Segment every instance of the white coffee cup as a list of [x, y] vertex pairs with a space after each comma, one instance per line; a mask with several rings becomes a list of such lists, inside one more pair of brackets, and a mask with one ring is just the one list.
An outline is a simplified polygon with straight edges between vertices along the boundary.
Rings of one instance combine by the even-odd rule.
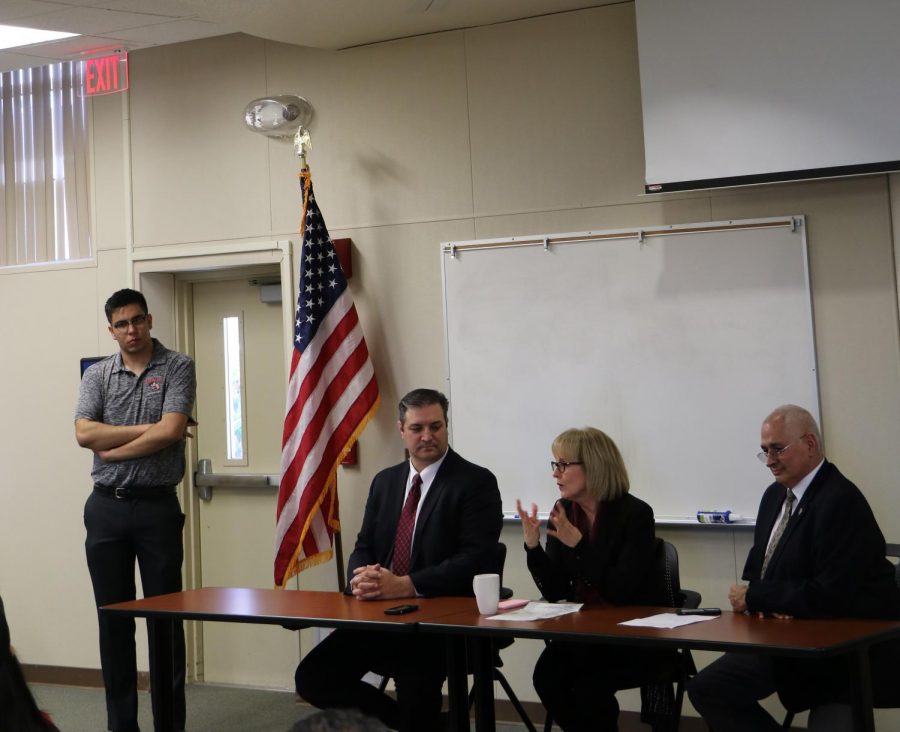
[[473, 577], [473, 588], [479, 612], [483, 615], [492, 615], [496, 613], [498, 608], [500, 588], [500, 579], [499, 574], [480, 574]]

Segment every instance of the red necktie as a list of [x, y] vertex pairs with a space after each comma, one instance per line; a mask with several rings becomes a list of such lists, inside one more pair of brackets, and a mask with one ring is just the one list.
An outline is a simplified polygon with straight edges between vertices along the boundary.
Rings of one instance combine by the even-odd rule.
[[415, 523], [417, 509], [421, 494], [422, 477], [417, 473], [413, 478], [411, 486], [399, 519], [395, 540], [392, 571], [396, 576], [403, 576], [408, 574], [409, 570], [411, 546]]

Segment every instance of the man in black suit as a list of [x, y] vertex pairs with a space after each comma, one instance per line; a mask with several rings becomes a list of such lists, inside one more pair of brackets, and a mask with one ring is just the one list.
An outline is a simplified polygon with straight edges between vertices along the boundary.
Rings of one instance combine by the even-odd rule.
[[[475, 574], [498, 571], [496, 553], [502, 522], [501, 500], [496, 478], [486, 469], [470, 463], [448, 447], [447, 398], [438, 391], [417, 388], [400, 400], [398, 428], [410, 460], [377, 473], [372, 483], [359, 536], [348, 563], [349, 591], [360, 601], [438, 596], [472, 595], [472, 580]], [[410, 638], [400, 634], [336, 630], [304, 657], [297, 669], [295, 677], [298, 694], [316, 707], [355, 707], [392, 727], [409, 732], [438, 729], [446, 662], [443, 640], [420, 635]], [[394, 678], [397, 694], [396, 701], [361, 679], [369, 671]]]
[[[753, 544], [746, 561], [742, 578], [750, 583], [733, 585], [728, 596], [735, 612], [756, 613], [782, 619], [827, 617], [900, 618], [900, 594], [895, 583], [893, 567], [885, 556], [885, 541], [867, 501], [860, 490], [823, 457], [821, 435], [812, 414], [799, 407], [787, 404], [774, 410], [762, 424], [760, 456], [777, 480], [765, 491], [758, 513]], [[801, 661], [728, 652], [697, 675], [689, 687], [689, 698], [714, 732], [774, 732], [782, 727], [757, 702], [777, 691], [791, 708], [813, 708], [809, 729], [852, 728], [852, 722], [844, 718], [836, 728], [837, 715], [849, 716], [849, 707], [829, 703], [849, 698], [845, 661]], [[875, 667], [876, 677], [889, 671]], [[829, 714], [816, 713], [825, 705]]]

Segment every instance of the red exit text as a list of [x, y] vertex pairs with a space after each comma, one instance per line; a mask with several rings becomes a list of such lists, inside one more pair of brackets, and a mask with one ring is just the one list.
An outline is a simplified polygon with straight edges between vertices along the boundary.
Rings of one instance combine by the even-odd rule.
[[120, 53], [109, 56], [85, 60], [85, 93], [89, 96], [106, 94], [123, 91], [128, 88], [128, 74], [127, 53]]

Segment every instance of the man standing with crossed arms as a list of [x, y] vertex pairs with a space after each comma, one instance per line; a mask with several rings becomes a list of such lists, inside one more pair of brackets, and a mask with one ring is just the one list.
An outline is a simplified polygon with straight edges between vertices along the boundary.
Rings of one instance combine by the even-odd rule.
[[[135, 559], [139, 565], [145, 597], [181, 590], [183, 515], [175, 486], [183, 479], [185, 442], [196, 393], [195, 363], [188, 356], [168, 349], [151, 336], [152, 320], [143, 294], [127, 288], [114, 293], [104, 305], [110, 333], [120, 351], [90, 367], [83, 376], [75, 418], [77, 444], [94, 452], [92, 475], [94, 487], [84, 507], [87, 561], [97, 606], [135, 599]], [[114, 732], [137, 732], [137, 675], [133, 618], [111, 618], [98, 613], [101, 663], [106, 693], [108, 728]], [[176, 623], [174, 638], [174, 688], [175, 730], [185, 728], [185, 647], [181, 623]], [[151, 641], [150, 670], [156, 666]]]
[[[410, 459], [378, 473], [372, 482], [359, 535], [348, 563], [349, 591], [359, 600], [472, 595], [472, 579], [478, 573], [497, 572], [496, 553], [502, 522], [501, 500], [496, 478], [485, 468], [472, 464], [448, 447], [447, 398], [432, 389], [415, 389], [400, 400], [398, 430]], [[435, 637], [338, 629], [306, 655], [297, 668], [295, 678], [298, 694], [316, 707], [354, 707], [403, 732], [417, 732], [440, 729], [441, 690], [446, 671], [444, 641]], [[397, 694], [396, 701], [361, 679], [369, 671], [394, 678]]]

